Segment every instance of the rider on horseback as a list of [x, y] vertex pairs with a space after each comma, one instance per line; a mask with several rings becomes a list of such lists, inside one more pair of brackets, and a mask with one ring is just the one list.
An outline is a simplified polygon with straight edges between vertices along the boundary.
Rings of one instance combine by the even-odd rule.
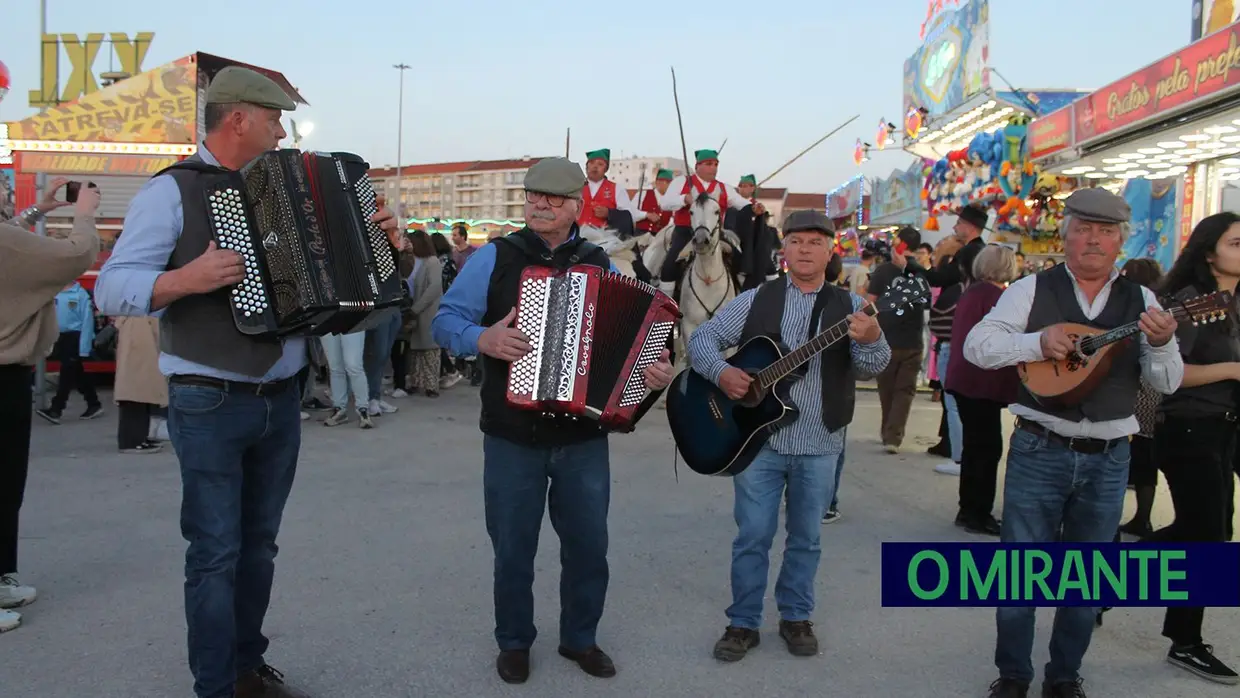
[[644, 218], [637, 222], [636, 226], [641, 233], [648, 233], [652, 239], [671, 221], [672, 212], [662, 210], [659, 204], [659, 197], [665, 195], [674, 176], [673, 172], [668, 169], [658, 169], [653, 189], [646, 191], [642, 196], [639, 209], [646, 214]]
[[[661, 288], [668, 292], [674, 291], [677, 272], [677, 263], [679, 255], [692, 236], [690, 206], [697, 195], [704, 194], [717, 201], [721, 210], [733, 209], [740, 210], [751, 205], [749, 198], [741, 195], [733, 188], [715, 179], [719, 163], [717, 150], [703, 149], [695, 151], [695, 174], [674, 179], [665, 193], [658, 198], [661, 208], [666, 211], [674, 211], [673, 219], [674, 225], [670, 246], [659, 273]], [[754, 213], [758, 216], [766, 210], [761, 202], [752, 204]]]
[[600, 149], [586, 153], [587, 160], [586, 167], [587, 180], [582, 189], [582, 205], [578, 218], [578, 225], [584, 228], [588, 226], [603, 229], [611, 228], [616, 230], [622, 239], [633, 233], [633, 225], [647, 217], [632, 201], [627, 190], [605, 177], [610, 164], [610, 149]]

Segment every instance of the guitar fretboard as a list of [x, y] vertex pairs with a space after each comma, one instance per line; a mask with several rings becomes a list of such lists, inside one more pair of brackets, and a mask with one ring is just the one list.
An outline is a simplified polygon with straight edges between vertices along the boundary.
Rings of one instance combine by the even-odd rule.
[[[1138, 322], [1133, 322], [1112, 329], [1100, 334], [1088, 337], [1080, 341], [1080, 348], [1084, 353], [1091, 354], [1108, 345], [1125, 339], [1141, 332]], [[1169, 310], [1177, 322], [1185, 320], [1189, 314], [1181, 307], [1174, 307]]]
[[[848, 335], [849, 328], [847, 318], [837, 323], [758, 373], [756, 378], [763, 390], [768, 390], [783, 378], [816, 355]], [[878, 311], [874, 304], [869, 304], [861, 311], [871, 316], [876, 316]]]

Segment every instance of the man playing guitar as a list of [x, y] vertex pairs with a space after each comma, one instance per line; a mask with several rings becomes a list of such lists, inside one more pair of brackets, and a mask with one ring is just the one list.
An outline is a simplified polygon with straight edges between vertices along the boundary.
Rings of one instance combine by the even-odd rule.
[[[1042, 405], [1022, 384], [1017, 402], [1009, 407], [1018, 420], [1008, 451], [1001, 539], [1004, 543], [1112, 542], [1122, 514], [1129, 461], [1129, 437], [1139, 430], [1133, 409], [1142, 378], [1163, 395], [1176, 391], [1185, 371], [1175, 338], [1176, 320], [1161, 308], [1153, 293], [1120, 275], [1114, 265], [1126, 236], [1130, 210], [1124, 199], [1100, 188], [1079, 190], [1066, 199], [1062, 232], [1067, 263], [1015, 281], [1002, 295], [993, 309], [968, 335], [962, 352], [968, 361], [986, 370], [1049, 359], [1064, 360], [1076, 351], [1073, 341], [1058, 323], [1075, 322], [1105, 329], [1139, 321], [1139, 346], [1126, 347], [1115, 354], [1110, 372], [1079, 404], [1057, 408]], [[1045, 698], [1084, 698], [1079, 671], [1095, 625], [1096, 608], [1062, 607], [1057, 609], [1041, 695]], [[991, 685], [991, 698], [1024, 698], [1034, 677], [1031, 655], [1036, 613], [1033, 607], [998, 607], [995, 661], [1001, 677]]]

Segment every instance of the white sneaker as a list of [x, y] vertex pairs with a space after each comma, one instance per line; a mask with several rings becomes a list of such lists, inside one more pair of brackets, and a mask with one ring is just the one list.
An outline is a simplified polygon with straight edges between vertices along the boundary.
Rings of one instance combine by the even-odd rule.
[[383, 400], [377, 400], [377, 412], [372, 406], [372, 412], [376, 413], [389, 414], [397, 412], [398, 408]]
[[451, 373], [442, 377], [439, 382], [441, 389], [448, 389], [459, 383], [462, 378], [461, 373]]
[[25, 606], [34, 602], [38, 596], [35, 588], [21, 585], [15, 575], [0, 575], [0, 609], [11, 609]]
[[0, 610], [0, 633], [15, 629], [21, 625], [21, 615], [15, 611], [5, 610]]
[[404, 390], [399, 388], [392, 391], [391, 396], [392, 397], [397, 399], [402, 398], [406, 398], [409, 394]]
[[935, 466], [934, 468], [935, 472], [946, 475], [956, 476], [960, 476], [960, 464], [950, 461], [946, 461]]
[[376, 416], [382, 415], [382, 411], [380, 407], [380, 401], [377, 399], [373, 399], [369, 401], [366, 411], [371, 415]]

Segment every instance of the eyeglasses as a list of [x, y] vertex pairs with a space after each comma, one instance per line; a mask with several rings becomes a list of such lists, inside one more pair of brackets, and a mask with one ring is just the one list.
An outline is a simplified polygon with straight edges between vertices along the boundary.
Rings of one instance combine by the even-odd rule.
[[558, 195], [547, 194], [542, 192], [536, 192], [527, 190], [525, 194], [525, 198], [528, 203], [536, 203], [540, 200], [545, 199], [548, 204], [554, 208], [558, 208], [563, 206], [565, 202], [569, 197]]

